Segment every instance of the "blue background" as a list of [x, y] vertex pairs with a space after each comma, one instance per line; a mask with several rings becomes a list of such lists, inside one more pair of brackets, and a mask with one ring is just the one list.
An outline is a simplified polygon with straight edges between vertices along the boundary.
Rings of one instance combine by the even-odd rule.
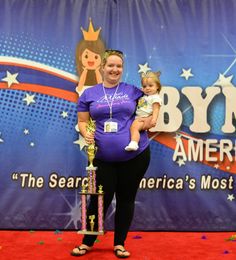
[[[53, 189], [47, 187], [49, 176], [54, 172], [61, 176], [86, 176], [85, 168], [87, 161], [85, 152], [80, 146], [74, 143], [78, 138], [78, 134], [75, 130], [77, 105], [76, 100], [72, 101], [48, 94], [43, 94], [41, 90], [46, 86], [68, 91], [72, 96], [75, 92], [76, 81], [53, 75], [49, 72], [14, 64], [5, 64], [5, 58], [18, 58], [23, 61], [32, 61], [57, 69], [61, 72], [76, 77], [75, 56], [76, 46], [83, 36], [80, 27], [87, 29], [91, 18], [95, 29], [102, 28], [100, 34], [107, 47], [122, 50], [125, 55], [125, 64], [123, 80], [136, 85], [140, 86], [139, 65], [147, 63], [151, 70], [161, 70], [161, 81], [164, 86], [172, 86], [179, 90], [186, 86], [199, 86], [205, 88], [214, 84], [221, 73], [227, 77], [235, 74], [236, 43], [235, 22], [236, 1], [232, 0], [225, 1], [195, 0], [124, 1], [118, 0], [83, 0], [79, 1], [53, 0], [30, 1], [26, 0], [2, 0], [0, 11], [1, 22], [0, 27], [0, 137], [3, 141], [0, 145], [0, 229], [80, 229], [80, 189], [57, 188]], [[201, 175], [209, 174], [220, 179], [231, 176], [235, 179], [235, 173], [219, 170], [199, 162], [188, 162], [182, 167], [172, 160], [174, 150], [154, 140], [150, 140], [152, 160], [145, 178], [158, 178], [165, 174], [169, 177], [184, 179], [186, 174], [195, 179], [197, 184], [196, 190], [189, 190], [186, 185], [183, 190], [173, 190], [150, 188], [140, 189], [137, 198], [135, 216], [131, 229], [142, 230], [234, 230], [236, 214], [235, 200], [231, 201], [227, 199], [228, 194], [235, 194], [235, 190], [215, 190], [203, 191], [199, 189]], [[228, 135], [221, 133], [221, 127], [224, 121], [224, 100], [222, 96], [215, 99], [209, 112], [211, 131], [207, 134], [197, 136], [205, 139], [214, 137], [234, 140], [235, 133]], [[46, 184], [41, 188], [22, 187], [20, 179], [14, 181], [11, 175], [15, 173], [25, 172], [31, 173], [36, 177], [42, 176]], [[6, 77], [6, 70], [12, 74], [19, 73], [17, 79], [22, 85], [33, 84], [38, 85], [38, 91], [27, 91], [23, 89], [8, 88], [2, 79]], [[192, 109], [183, 114], [184, 120], [180, 130], [193, 136], [188, 127], [192, 122]], [[106, 229], [113, 229], [114, 200], [106, 219]], [[183, 68], [191, 68], [194, 76], [187, 80], [180, 76]], [[28, 106], [22, 101], [27, 93], [35, 96], [35, 103]], [[190, 105], [181, 93], [180, 105], [182, 111]], [[62, 111], [68, 111], [68, 118], [61, 117]], [[29, 129], [29, 135], [24, 135], [24, 129]], [[35, 146], [31, 147], [29, 142], [34, 142]], [[234, 77], [230, 83], [234, 84]]]

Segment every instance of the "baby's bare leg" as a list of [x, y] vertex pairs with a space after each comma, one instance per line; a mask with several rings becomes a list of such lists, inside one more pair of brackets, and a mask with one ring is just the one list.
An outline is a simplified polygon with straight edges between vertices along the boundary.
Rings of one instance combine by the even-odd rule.
[[131, 137], [131, 141], [136, 141], [138, 143], [140, 139], [140, 131], [144, 129], [143, 128], [144, 122], [140, 121], [138, 120], [140, 119], [135, 119], [132, 124], [130, 129]]

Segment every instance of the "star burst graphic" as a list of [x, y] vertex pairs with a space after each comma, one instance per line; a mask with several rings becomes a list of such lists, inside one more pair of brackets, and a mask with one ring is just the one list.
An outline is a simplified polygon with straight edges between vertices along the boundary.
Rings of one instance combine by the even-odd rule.
[[60, 193], [60, 194], [68, 206], [70, 210], [68, 212], [56, 213], [53, 215], [62, 216], [69, 216], [69, 220], [65, 226], [64, 228], [66, 229], [72, 225], [73, 223], [74, 228], [77, 229], [79, 228], [78, 224], [81, 223], [81, 202], [79, 198], [80, 196], [77, 191], [76, 189], [75, 192], [75, 198], [74, 205], [71, 204], [68, 200], [63, 193]]

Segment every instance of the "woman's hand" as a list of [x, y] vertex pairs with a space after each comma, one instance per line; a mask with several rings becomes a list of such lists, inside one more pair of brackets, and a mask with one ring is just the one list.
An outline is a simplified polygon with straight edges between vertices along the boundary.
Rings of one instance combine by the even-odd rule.
[[94, 139], [94, 133], [88, 132], [87, 131], [84, 137], [85, 140], [87, 144], [93, 144], [95, 142]]

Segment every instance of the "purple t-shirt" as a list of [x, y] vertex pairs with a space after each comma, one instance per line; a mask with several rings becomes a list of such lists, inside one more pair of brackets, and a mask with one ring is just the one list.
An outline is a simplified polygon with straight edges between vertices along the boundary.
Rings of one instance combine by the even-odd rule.
[[[135, 112], [137, 101], [143, 94], [141, 90], [134, 86], [121, 82], [118, 87], [110, 88], [103, 88], [102, 84], [98, 84], [91, 88], [85, 90], [79, 99], [78, 106], [78, 112], [89, 112], [92, 118], [96, 123], [95, 142], [98, 149], [95, 157], [104, 161], [125, 161], [134, 158], [148, 146], [149, 142], [146, 130], [142, 131], [138, 150], [130, 152], [125, 151], [125, 146], [127, 146], [130, 141], [130, 126], [134, 119]], [[104, 132], [104, 123], [109, 119], [110, 109], [104, 94], [104, 89], [109, 102], [114, 97], [112, 107], [112, 121], [118, 122], [118, 131], [114, 133], [110, 133]], [[113, 95], [116, 91], [116, 96]]]

